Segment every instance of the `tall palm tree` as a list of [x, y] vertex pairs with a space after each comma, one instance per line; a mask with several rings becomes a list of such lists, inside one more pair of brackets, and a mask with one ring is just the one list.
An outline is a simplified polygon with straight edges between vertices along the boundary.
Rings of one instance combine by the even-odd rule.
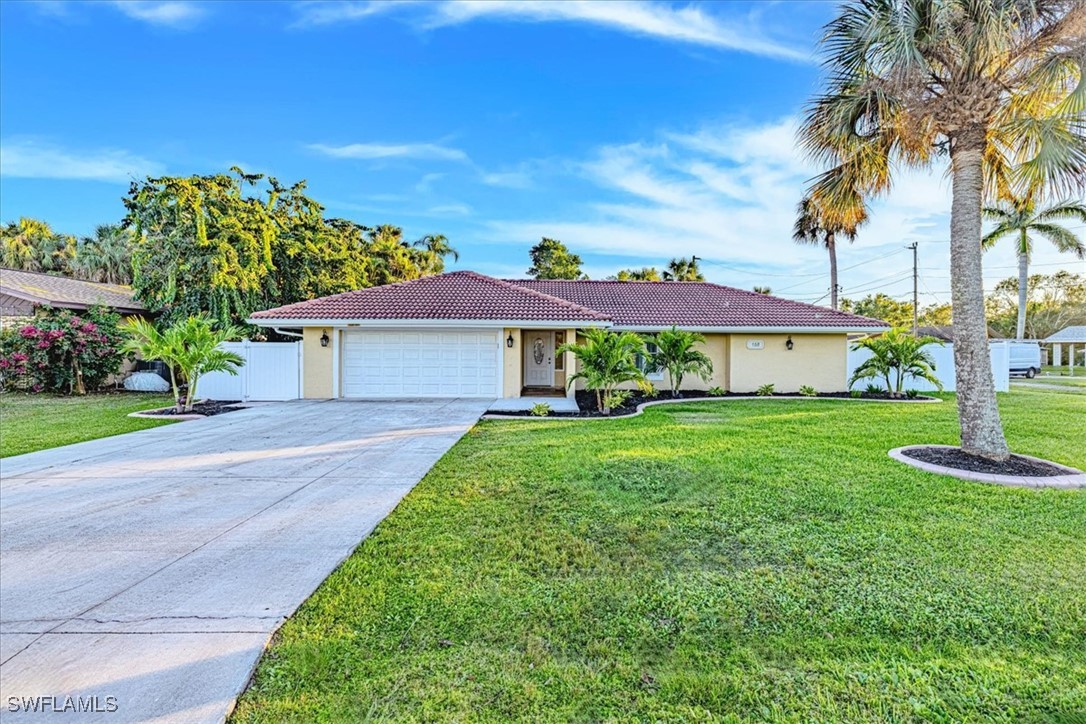
[[0, 232], [0, 266], [26, 271], [65, 273], [69, 270], [69, 263], [74, 253], [75, 243], [72, 236], [55, 233], [46, 222], [24, 217], [15, 222], [6, 224]]
[[1003, 238], [1011, 237], [1016, 239], [1019, 271], [1018, 286], [1018, 308], [1016, 334], [1018, 340], [1024, 340], [1027, 310], [1029, 264], [1033, 246], [1033, 234], [1048, 239], [1061, 252], [1074, 254], [1080, 259], [1086, 259], [1086, 244], [1073, 232], [1054, 221], [1068, 219], [1086, 222], [1086, 203], [1078, 201], [1060, 201], [1038, 210], [1032, 198], [1026, 197], [1022, 199], [1003, 201], [994, 206], [984, 207], [984, 214], [997, 222], [996, 227], [982, 238], [982, 246], [987, 249]]
[[987, 345], [981, 261], [982, 210], [985, 200], [1032, 192], [1067, 194], [1086, 189], [1086, 83], [1081, 83], [1085, 60], [1086, 4], [1080, 0], [847, 0], [827, 27], [821, 44], [827, 52], [825, 89], [810, 105], [799, 136], [807, 150], [827, 167], [841, 167], [842, 189], [854, 188], [865, 196], [887, 193], [898, 166], [928, 168], [945, 153], [949, 154], [952, 189], [951, 220], [951, 275], [958, 412], [964, 452], [1005, 461], [1009, 455], [997, 407]]
[[705, 279], [698, 266], [698, 260], [695, 255], [688, 259], [684, 257], [674, 258], [668, 263], [667, 268], [663, 273], [663, 279], [666, 281], [704, 281]]
[[412, 246], [416, 249], [420, 267], [424, 275], [439, 274], [443, 272], [445, 267], [445, 258], [450, 256], [456, 261], [460, 260], [457, 249], [453, 248], [445, 236], [440, 234], [430, 234], [414, 242]]
[[98, 225], [94, 237], [84, 237], [78, 245], [72, 263], [72, 270], [79, 277], [88, 280], [116, 284], [132, 284], [132, 231], [115, 224]]
[[855, 240], [857, 228], [867, 221], [867, 211], [862, 196], [853, 188], [852, 193], [826, 194], [826, 187], [842, 181], [837, 177], [843, 172], [839, 167], [821, 176], [799, 203], [793, 231], [793, 240], [799, 244], [821, 245], [828, 251], [830, 262], [830, 300], [832, 309], [838, 310], [838, 276], [836, 243], [839, 236], [844, 236], [850, 243]]

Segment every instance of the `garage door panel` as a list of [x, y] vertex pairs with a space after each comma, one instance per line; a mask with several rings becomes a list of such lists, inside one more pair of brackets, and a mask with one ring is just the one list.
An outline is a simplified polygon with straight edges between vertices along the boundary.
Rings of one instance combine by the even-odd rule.
[[493, 397], [499, 395], [499, 351], [500, 337], [497, 332], [473, 330], [463, 331], [445, 330], [439, 331], [383, 330], [381, 331], [345, 331], [342, 340], [342, 393], [344, 397], [451, 397], [466, 396]]

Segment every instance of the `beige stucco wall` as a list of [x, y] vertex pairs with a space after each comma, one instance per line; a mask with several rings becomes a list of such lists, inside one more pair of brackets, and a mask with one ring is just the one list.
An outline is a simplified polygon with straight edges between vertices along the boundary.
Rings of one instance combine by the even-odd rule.
[[320, 338], [325, 331], [332, 339], [334, 332], [331, 328], [308, 327], [303, 329], [303, 397], [307, 399], [327, 399], [333, 397], [333, 343], [330, 338], [329, 347], [321, 347]]
[[[696, 375], [688, 375], [683, 378], [682, 389], [693, 390], [705, 390], [715, 387], [728, 389], [729, 363], [728, 357], [729, 353], [728, 334], [705, 334], [706, 341], [699, 349], [708, 355], [713, 365], [713, 372], [708, 381], [704, 381]], [[670, 390], [671, 386], [669, 378], [665, 370], [659, 379], [649, 378], [653, 385], [659, 390]], [[619, 386], [620, 389], [637, 389], [636, 383], [627, 383]], [[580, 390], [584, 389], [584, 384], [581, 379], [576, 384], [576, 389]], [[582, 344], [585, 338], [578, 336], [577, 342]], [[574, 358], [573, 363], [577, 364]]]
[[[730, 339], [730, 376], [728, 390], [734, 392], [752, 392], [762, 385], [772, 383], [776, 392], [796, 392], [801, 386], [809, 385], [819, 392], [838, 392], [846, 389], [847, 339], [846, 334], [791, 334], [794, 346], [790, 352], [786, 347], [787, 334], [733, 334]], [[747, 341], [762, 340], [765, 349], [753, 350], [747, 348]]]
[[[522, 387], [522, 366], [521, 357], [523, 353], [523, 344], [521, 330], [508, 328], [502, 330], [503, 368], [503, 397], [519, 397]], [[511, 334], [514, 340], [514, 344], [512, 348], [506, 346], [506, 341]]]

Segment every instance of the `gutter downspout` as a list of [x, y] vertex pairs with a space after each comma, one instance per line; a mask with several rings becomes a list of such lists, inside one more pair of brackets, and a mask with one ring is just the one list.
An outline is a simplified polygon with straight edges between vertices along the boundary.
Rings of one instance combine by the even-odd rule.
[[287, 331], [279, 327], [272, 327], [273, 331], [284, 336], [293, 337], [301, 339], [305, 336], [301, 333]]

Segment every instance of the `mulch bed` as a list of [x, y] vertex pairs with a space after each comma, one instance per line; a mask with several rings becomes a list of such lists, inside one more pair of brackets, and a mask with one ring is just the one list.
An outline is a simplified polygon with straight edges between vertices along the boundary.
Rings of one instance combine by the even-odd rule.
[[969, 454], [958, 448], [936, 447], [919, 447], [900, 451], [903, 455], [922, 462], [970, 472], [989, 474], [1028, 477], [1047, 477], [1067, 475], [1067, 471], [1056, 467], [1050, 464], [1013, 455], [1007, 461], [999, 462]]
[[164, 408], [159, 410], [147, 411], [159, 415], [197, 414], [207, 416], [213, 416], [247, 408], [239, 406], [241, 401], [208, 401], [195, 403], [191, 411], [180, 413], [174, 407]]
[[[596, 409], [596, 397], [594, 392], [581, 390], [576, 393], [576, 399], [581, 411], [576, 413], [552, 411], [547, 417], [581, 418], [620, 417], [634, 414], [641, 403], [677, 399], [695, 401], [699, 399], [710, 399], [734, 397], [752, 398], [753, 393], [740, 393], [728, 392], [722, 395], [709, 395], [707, 391], [691, 390], [684, 391], [678, 398], [672, 398], [667, 390], [654, 397], [647, 397], [639, 392], [634, 392], [623, 407], [613, 408], [610, 415], [604, 415]], [[874, 393], [863, 391], [859, 398], [853, 398], [849, 392], [819, 393], [812, 397], [836, 399], [892, 399], [898, 402], [918, 402], [933, 399], [928, 397], [920, 396], [913, 398], [892, 398], [885, 392]], [[492, 413], [501, 416], [530, 417], [530, 411], [504, 411]], [[765, 397], [797, 397], [797, 392], [781, 392]]]

